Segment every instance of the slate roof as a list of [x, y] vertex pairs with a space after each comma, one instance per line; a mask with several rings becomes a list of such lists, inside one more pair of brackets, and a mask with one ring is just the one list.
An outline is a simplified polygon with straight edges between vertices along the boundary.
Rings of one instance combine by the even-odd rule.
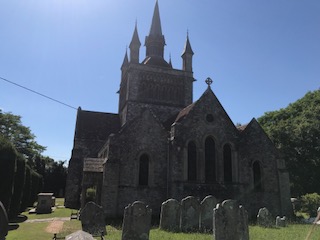
[[76, 127], [75, 134], [75, 141], [80, 140], [86, 147], [90, 152], [86, 157], [96, 157], [98, 152], [104, 144], [110, 134], [119, 132], [120, 128], [120, 119], [118, 114], [107, 113], [90, 111], [84, 111], [80, 109], [78, 111]]
[[196, 102], [195, 102], [191, 104], [186, 107], [180, 111], [175, 120], [175, 122], [179, 122], [180, 121], [186, 116], [187, 116], [194, 106]]

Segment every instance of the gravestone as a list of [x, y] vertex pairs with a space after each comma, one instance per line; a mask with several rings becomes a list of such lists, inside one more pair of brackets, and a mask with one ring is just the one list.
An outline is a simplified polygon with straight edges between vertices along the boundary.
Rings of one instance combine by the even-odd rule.
[[85, 206], [81, 211], [80, 214], [80, 218], [82, 226], [82, 230], [91, 234], [94, 236], [101, 236], [101, 233], [106, 234], [106, 226], [104, 218], [103, 208], [97, 204], [93, 202], [88, 202]]
[[177, 200], [173, 199], [170, 199], [162, 203], [161, 209], [160, 220], [160, 229], [175, 232], [179, 231], [180, 217], [180, 204]]
[[257, 217], [257, 225], [261, 226], [262, 227], [272, 227], [274, 223], [273, 221], [274, 221], [272, 216], [268, 209], [264, 207], [265, 208], [260, 208]]
[[216, 206], [218, 202], [216, 198], [210, 195], [208, 196], [207, 196], [201, 201], [200, 206], [200, 225], [199, 227], [202, 232], [212, 232], [213, 224], [213, 210]]
[[90, 234], [81, 230], [79, 230], [71, 234], [66, 236], [65, 239], [66, 240], [94, 240], [93, 236]]
[[180, 224], [180, 228], [182, 232], [194, 232], [199, 230], [199, 221], [200, 209], [200, 205], [197, 199], [192, 196], [189, 196], [181, 200], [181, 209]]
[[53, 193], [39, 193], [38, 196], [38, 201], [36, 209], [36, 213], [39, 214], [44, 214], [51, 213], [52, 211], [52, 201]]
[[248, 217], [247, 211], [240, 205], [234, 200], [226, 200], [221, 203], [216, 205], [218, 206], [214, 209], [213, 220], [213, 234], [215, 240], [249, 240]]
[[276, 218], [276, 227], [286, 227], [287, 225], [287, 221], [285, 216], [281, 218], [282, 217], [278, 216]]
[[0, 202], [0, 240], [4, 240], [6, 237], [8, 233], [8, 219], [6, 210], [3, 205], [1, 201]]
[[122, 231], [122, 240], [147, 240], [149, 239], [149, 235], [151, 224], [151, 219], [152, 209], [151, 209], [144, 203], [140, 201], [136, 201], [133, 203], [128, 205], [124, 210], [124, 215]]

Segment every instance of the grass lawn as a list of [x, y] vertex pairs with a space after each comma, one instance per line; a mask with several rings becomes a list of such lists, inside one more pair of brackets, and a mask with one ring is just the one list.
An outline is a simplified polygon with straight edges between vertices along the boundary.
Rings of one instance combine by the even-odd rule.
[[[249, 226], [249, 234], [251, 240], [320, 240], [320, 225], [294, 224], [289, 224], [289, 226], [285, 228], [263, 228], [256, 226]], [[10, 230], [6, 239], [9, 240], [37, 240], [52, 239], [54, 233], [49, 233], [46, 229], [51, 222], [39, 222], [29, 223], [25, 221], [18, 224], [18, 228], [14, 230]], [[150, 240], [212, 240], [213, 238], [212, 234], [206, 234], [194, 233], [190, 234], [180, 233], [171, 233], [160, 230], [155, 226], [150, 232]], [[61, 217], [70, 217], [71, 209], [60, 208], [63, 204], [63, 200], [57, 199], [56, 205], [57, 207], [55, 212], [50, 214], [40, 214], [42, 215], [23, 213], [28, 220]], [[69, 220], [64, 222], [62, 230], [58, 233], [57, 237], [62, 238], [71, 233], [81, 229], [81, 223], [77, 220]], [[106, 239], [111, 240], [121, 240], [121, 230], [118, 225], [117, 227], [108, 225]], [[313, 230], [311, 236], [307, 239], [307, 235]]]

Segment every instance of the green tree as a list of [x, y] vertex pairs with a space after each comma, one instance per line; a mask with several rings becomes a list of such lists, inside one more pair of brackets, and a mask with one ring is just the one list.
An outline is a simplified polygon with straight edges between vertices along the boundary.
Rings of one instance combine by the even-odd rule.
[[21, 154], [26, 157], [30, 166], [33, 167], [34, 165], [34, 160], [36, 156], [41, 154], [46, 148], [38, 144], [35, 139], [35, 135], [31, 132], [30, 128], [23, 125], [21, 121], [21, 117], [10, 113], [4, 113], [0, 108], [0, 135], [6, 139], [13, 144], [16, 150]]
[[291, 190], [293, 195], [298, 196], [307, 193], [320, 193], [320, 186], [319, 182], [320, 172], [320, 89], [312, 92], [308, 92], [304, 97], [291, 104], [287, 107], [278, 111], [268, 112], [258, 119], [259, 122], [278, 148], [286, 161], [287, 167], [289, 171], [291, 183]]

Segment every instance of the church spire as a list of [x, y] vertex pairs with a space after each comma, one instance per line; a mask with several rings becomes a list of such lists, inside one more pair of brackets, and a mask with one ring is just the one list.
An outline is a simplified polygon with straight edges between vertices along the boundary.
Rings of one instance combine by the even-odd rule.
[[126, 66], [127, 68], [129, 61], [128, 60], [127, 47], [126, 50], [123, 62], [121, 66], [121, 70], [123, 70]]
[[162, 34], [161, 24], [159, 10], [158, 1], [156, 1], [156, 2], [153, 15], [152, 22], [149, 34], [149, 36], [146, 36], [145, 42], [146, 50], [146, 56], [149, 57], [154, 56], [163, 58], [164, 52], [165, 40], [163, 35]]
[[139, 51], [141, 44], [140, 40], [139, 39], [137, 28], [137, 21], [135, 24], [135, 27], [133, 35], [131, 42], [129, 46], [130, 50], [130, 62], [133, 63], [139, 63]]
[[187, 31], [187, 37], [183, 52], [181, 56], [183, 60], [183, 63], [182, 70], [192, 72], [192, 58], [194, 54], [194, 52], [192, 50], [191, 45], [189, 39], [189, 34]]

